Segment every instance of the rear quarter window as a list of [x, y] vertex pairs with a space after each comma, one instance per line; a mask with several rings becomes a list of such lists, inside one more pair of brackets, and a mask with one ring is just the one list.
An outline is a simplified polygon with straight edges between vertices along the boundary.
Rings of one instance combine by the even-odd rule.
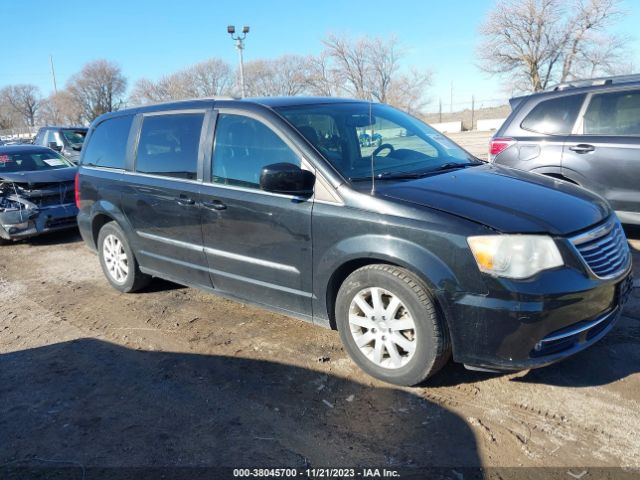
[[84, 148], [84, 155], [82, 161], [82, 165], [87, 166], [96, 166], [110, 168], [124, 169], [126, 164], [127, 144], [133, 118], [130, 114], [105, 120], [97, 125], [89, 138], [88, 143]]
[[585, 97], [584, 93], [579, 95], [571, 95], [549, 99], [541, 102], [532, 109], [527, 115], [520, 125], [522, 129], [538, 133], [554, 135], [565, 135], [571, 133], [574, 124]]
[[583, 134], [588, 135], [638, 136], [640, 136], [640, 90], [634, 91], [626, 91], [616, 92], [594, 95], [586, 112], [584, 117]]

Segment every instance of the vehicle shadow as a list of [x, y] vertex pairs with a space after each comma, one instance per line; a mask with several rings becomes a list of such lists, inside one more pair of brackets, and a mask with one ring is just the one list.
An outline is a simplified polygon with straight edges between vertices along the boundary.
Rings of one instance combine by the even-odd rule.
[[4, 441], [0, 442], [0, 476], [22, 465], [54, 467], [65, 466], [79, 475], [64, 478], [81, 478], [85, 468], [109, 467], [111, 475], [127, 467], [250, 467], [368, 466], [389, 467], [480, 467], [474, 434], [460, 416], [440, 406], [401, 389], [368, 387], [349, 380], [303, 368], [265, 361], [230, 357], [134, 350], [95, 339], [81, 339], [0, 355], [0, 430]]
[[172, 282], [171, 281], [155, 277], [154, 277], [148, 285], [144, 288], [136, 293], [136, 295], [143, 295], [147, 293], [154, 293], [175, 290], [185, 289], [189, 288], [183, 285]]
[[77, 228], [73, 228], [71, 229], [58, 231], [44, 234], [22, 240], [20, 242], [41, 246], [76, 243], [81, 242], [82, 239]]

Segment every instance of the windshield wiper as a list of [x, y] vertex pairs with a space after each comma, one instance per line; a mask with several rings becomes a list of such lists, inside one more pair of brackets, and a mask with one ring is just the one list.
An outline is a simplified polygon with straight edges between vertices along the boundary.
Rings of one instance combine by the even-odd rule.
[[[382, 172], [375, 175], [375, 180], [411, 179], [421, 178], [430, 175], [442, 172], [443, 171], [459, 168], [465, 168], [484, 164], [485, 162], [478, 160], [463, 163], [453, 162], [447, 162], [433, 169], [410, 172], [394, 172], [392, 171]], [[361, 177], [352, 177], [348, 179], [351, 181], [364, 181], [371, 180], [371, 176], [363, 176]]]
[[464, 163], [451, 162], [445, 163], [430, 171], [434, 172], [458, 168], [466, 168], [471, 166], [475, 166], [480, 165], [485, 163], [477, 159], [477, 161], [466, 162]]
[[[424, 171], [420, 172], [385, 172], [379, 173], [375, 175], [375, 180], [402, 179], [409, 179], [420, 178], [431, 173], [431, 171]], [[373, 179], [371, 176], [363, 176], [361, 177], [350, 177], [349, 180], [352, 181], [365, 181]]]

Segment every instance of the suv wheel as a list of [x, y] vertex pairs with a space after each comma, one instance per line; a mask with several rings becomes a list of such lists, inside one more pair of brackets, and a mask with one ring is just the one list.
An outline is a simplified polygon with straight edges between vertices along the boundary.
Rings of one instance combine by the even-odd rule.
[[141, 272], [124, 233], [117, 223], [113, 222], [109, 222], [102, 227], [99, 233], [98, 240], [98, 250], [102, 269], [106, 277], [113, 287], [122, 292], [126, 293], [138, 291], [146, 286], [152, 278]]
[[407, 386], [419, 384], [440, 369], [448, 361], [450, 350], [450, 341], [444, 321], [438, 314], [427, 288], [421, 280], [405, 269], [389, 265], [377, 264], [363, 267], [355, 271], [343, 283], [336, 298], [336, 320], [341, 339], [351, 358], [367, 373], [386, 382]]

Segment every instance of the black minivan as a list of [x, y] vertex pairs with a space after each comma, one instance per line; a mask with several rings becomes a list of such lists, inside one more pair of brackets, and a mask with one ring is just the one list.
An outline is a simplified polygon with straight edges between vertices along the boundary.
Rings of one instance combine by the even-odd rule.
[[[196, 100], [129, 109], [104, 115], [93, 121], [83, 150], [77, 180], [78, 223], [85, 242], [97, 252], [107, 280], [121, 292], [139, 291], [155, 276], [259, 305], [338, 330], [346, 350], [358, 365], [375, 377], [400, 385], [415, 385], [437, 371], [451, 357], [472, 369], [517, 370], [546, 365], [575, 353], [598, 341], [612, 328], [631, 288], [631, 256], [620, 222], [605, 200], [579, 187], [554, 179], [481, 162], [418, 119], [385, 105], [347, 99], [298, 97], [237, 100]], [[361, 143], [365, 135], [380, 141]]]

